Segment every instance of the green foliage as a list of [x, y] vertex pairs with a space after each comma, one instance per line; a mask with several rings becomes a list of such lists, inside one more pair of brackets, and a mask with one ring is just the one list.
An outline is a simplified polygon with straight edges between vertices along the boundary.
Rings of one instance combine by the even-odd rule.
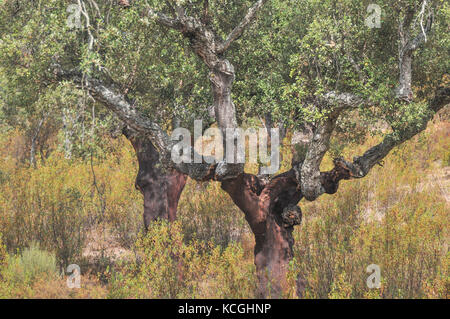
[[20, 255], [14, 256], [8, 259], [8, 264], [3, 274], [5, 280], [14, 285], [28, 285], [39, 278], [47, 277], [48, 278], [58, 276], [58, 270], [55, 255], [40, 249], [37, 243], [31, 243], [30, 247], [24, 249]]
[[448, 150], [444, 153], [443, 164], [445, 166], [450, 166], [450, 150]]
[[[18, 0], [5, 2], [0, 5], [0, 53], [0, 75], [5, 117], [20, 119], [38, 117], [53, 104], [40, 103], [41, 96], [61, 96], [54, 78], [48, 70], [51, 63], [56, 60], [69, 69], [76, 67], [93, 76], [115, 80], [119, 92], [126, 92], [130, 99], [139, 103], [143, 112], [166, 127], [170, 127], [170, 120], [176, 113], [184, 126], [191, 126], [193, 118], [206, 118], [206, 108], [211, 102], [207, 70], [189, 48], [188, 41], [175, 31], [161, 27], [143, 13], [148, 4], [160, 12], [170, 13], [167, 3], [159, 1], [134, 1], [132, 6], [126, 9], [100, 2], [98, 9], [87, 5], [90, 18], [89, 32], [84, 19], [80, 20], [84, 27], [71, 29], [67, 25], [67, 3], [59, 1], [31, 2]], [[407, 123], [417, 110], [415, 106], [398, 105], [392, 102], [392, 90], [397, 82], [398, 24], [410, 6], [418, 8], [422, 1], [379, 1], [382, 11], [381, 29], [370, 29], [363, 24], [367, 16], [367, 1], [343, 0], [278, 0], [268, 2], [260, 13], [256, 22], [242, 37], [233, 44], [226, 57], [236, 66], [237, 74], [233, 92], [238, 112], [238, 120], [243, 121], [250, 116], [272, 113], [275, 120], [295, 127], [305, 122], [316, 122], [327, 116], [329, 110], [318, 105], [315, 99], [325, 92], [335, 90], [352, 93], [371, 99], [377, 107], [362, 110], [363, 117], [358, 119], [373, 123], [381, 119], [395, 124]], [[442, 1], [429, 1], [435, 9], [434, 33], [416, 56], [414, 68], [414, 78], [418, 98], [423, 101], [432, 94], [432, 89], [441, 83], [442, 77], [448, 70], [448, 27], [449, 5]], [[224, 38], [242, 18], [244, 12], [254, 1], [210, 1], [210, 27]], [[204, 9], [201, 1], [185, 2], [187, 14], [200, 18]], [[92, 49], [88, 49], [89, 33], [94, 37]], [[81, 107], [87, 124], [91, 115]], [[417, 35], [421, 29], [416, 27], [411, 36]], [[102, 116], [100, 125], [110, 122]], [[58, 109], [64, 108], [63, 104], [52, 106]], [[67, 91], [64, 96], [75, 96]]]

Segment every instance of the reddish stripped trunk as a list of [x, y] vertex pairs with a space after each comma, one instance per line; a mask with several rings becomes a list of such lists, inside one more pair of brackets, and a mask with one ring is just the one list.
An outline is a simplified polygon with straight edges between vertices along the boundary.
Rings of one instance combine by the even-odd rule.
[[139, 168], [135, 183], [135, 187], [140, 190], [144, 198], [144, 225], [147, 230], [152, 221], [159, 219], [174, 221], [176, 217], [178, 202], [187, 180], [187, 176], [174, 170], [168, 172], [164, 172], [158, 167], [159, 155], [152, 143], [146, 137], [142, 137], [128, 129], [124, 129], [123, 133], [131, 142], [136, 152]]
[[[164, 172], [158, 167], [159, 159], [159, 154], [154, 146], [148, 138], [140, 136], [128, 129], [124, 129], [123, 133], [131, 142], [135, 150], [138, 159], [139, 169], [135, 183], [135, 187], [140, 190], [144, 198], [144, 224], [146, 232], [152, 222], [159, 219], [163, 219], [172, 222], [176, 219], [177, 208], [180, 197], [187, 180], [187, 175], [180, 173], [174, 169], [169, 172]], [[176, 255], [171, 256], [177, 261], [178, 280], [183, 282], [182, 264]]]
[[[301, 211], [296, 205], [302, 197], [297, 185], [293, 170], [273, 178], [268, 184], [264, 185], [255, 175], [243, 174], [236, 178], [222, 182], [222, 187], [230, 196], [238, 207], [243, 211], [252, 231], [255, 236], [256, 245], [254, 251], [258, 282], [258, 298], [281, 298], [287, 287], [286, 277], [289, 263], [293, 256], [293, 227], [301, 223]], [[301, 298], [304, 286], [303, 279], [297, 278], [297, 295]]]

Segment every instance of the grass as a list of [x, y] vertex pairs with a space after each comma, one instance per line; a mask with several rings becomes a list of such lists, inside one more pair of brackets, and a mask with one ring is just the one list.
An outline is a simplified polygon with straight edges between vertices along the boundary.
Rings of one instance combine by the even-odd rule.
[[4, 278], [11, 283], [16, 284], [28, 284], [40, 277], [48, 277], [57, 276], [58, 270], [55, 255], [43, 250], [40, 250], [38, 245], [32, 242], [29, 248], [24, 249], [22, 253], [11, 257], [10, 258], [7, 263], [7, 267], [3, 273]]

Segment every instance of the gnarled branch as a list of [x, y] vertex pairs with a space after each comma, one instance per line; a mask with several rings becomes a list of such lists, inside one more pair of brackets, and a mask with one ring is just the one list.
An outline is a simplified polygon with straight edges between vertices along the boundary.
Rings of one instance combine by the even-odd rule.
[[340, 180], [345, 179], [365, 177], [369, 173], [372, 168], [388, 155], [393, 148], [405, 142], [426, 129], [427, 124], [438, 111], [450, 103], [450, 87], [442, 87], [437, 89], [436, 94], [429, 104], [429, 113], [417, 122], [411, 123], [406, 127], [396, 132], [386, 135], [382, 142], [366, 151], [362, 156], [355, 157], [352, 162], [348, 162], [342, 159], [336, 159], [334, 163], [335, 167], [330, 172], [321, 173], [322, 190], [326, 193], [332, 194], [336, 192]]
[[180, 21], [180, 20], [176, 18], [172, 18], [164, 14], [159, 12], [155, 12], [153, 9], [149, 8], [147, 11], [147, 16], [154, 19], [159, 24], [166, 27], [172, 28], [177, 30], [181, 30], [183, 26]]
[[338, 109], [356, 108], [357, 107], [363, 104], [367, 104], [368, 102], [356, 95], [351, 93], [344, 93], [346, 92], [340, 93], [335, 91], [331, 91], [325, 94], [324, 93], [323, 99], [330, 105], [336, 105]]
[[[160, 161], [167, 169], [175, 169], [182, 173], [187, 175], [196, 180], [202, 180], [215, 179], [220, 180], [227, 177], [224, 171], [224, 163], [214, 164], [212, 159], [207, 158], [201, 163], [174, 163], [171, 158], [172, 149], [176, 142], [172, 140], [168, 135], [158, 124], [151, 121], [150, 119], [140, 112], [138, 107], [128, 101], [124, 95], [117, 93], [114, 87], [108, 85], [100, 80], [86, 77], [82, 78], [81, 74], [75, 71], [65, 71], [58, 65], [54, 65], [54, 74], [61, 80], [66, 79], [79, 84], [83, 83], [83, 87], [90, 92], [97, 102], [104, 104], [110, 110], [117, 115], [120, 120], [141, 135], [146, 136], [152, 141], [160, 154]], [[195, 150], [190, 145], [189, 150], [191, 159], [195, 158]]]
[[325, 154], [328, 151], [330, 139], [335, 127], [338, 116], [337, 114], [335, 115], [331, 115], [316, 127], [313, 133], [312, 139], [309, 143], [304, 161], [300, 163], [300, 167], [295, 167], [297, 180], [301, 186], [302, 192], [304, 196], [307, 200], [314, 200], [322, 194], [324, 193], [321, 181], [320, 165]]

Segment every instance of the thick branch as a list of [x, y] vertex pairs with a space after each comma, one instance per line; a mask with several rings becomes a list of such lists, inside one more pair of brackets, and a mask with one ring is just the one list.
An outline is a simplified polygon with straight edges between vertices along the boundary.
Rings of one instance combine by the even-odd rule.
[[426, 129], [427, 124], [438, 111], [446, 105], [450, 103], [450, 87], [437, 89], [435, 96], [429, 103], [429, 112], [416, 122], [408, 123], [408, 126], [393, 133], [386, 135], [382, 142], [365, 152], [362, 156], [354, 158], [353, 162], [348, 162], [343, 159], [339, 158], [334, 161], [335, 166], [330, 172], [319, 172], [320, 164], [328, 148], [330, 138], [334, 128], [337, 117], [330, 117], [316, 128], [311, 141], [304, 161], [298, 166], [293, 165], [304, 197], [309, 200], [314, 200], [324, 193], [333, 194], [337, 191], [339, 181], [343, 179], [358, 178], [364, 177], [369, 173], [370, 169], [384, 159], [393, 148], [401, 144]]
[[256, 176], [244, 173], [235, 178], [224, 181], [221, 185], [222, 189], [226, 191], [232, 199], [234, 203], [238, 206], [245, 215], [245, 217], [251, 228], [254, 233], [260, 233], [264, 231], [265, 216], [261, 214], [258, 208], [259, 202], [259, 196], [264, 186], [263, 182]]
[[112, 111], [127, 125], [136, 131], [151, 137], [154, 142], [156, 147], [161, 151], [167, 150], [170, 145], [170, 140], [168, 136], [159, 125], [151, 121], [144, 115], [121, 94], [116, 92], [112, 87], [105, 85], [101, 80], [89, 78], [83, 78], [77, 71], [65, 71], [58, 65], [54, 66], [55, 73], [59, 79], [64, 79], [73, 81], [81, 85], [90, 92], [95, 99], [103, 104]]
[[328, 151], [331, 136], [335, 128], [338, 117], [345, 110], [355, 108], [365, 103], [370, 103], [355, 95], [350, 93], [340, 93], [332, 91], [325, 94], [318, 100], [332, 109], [332, 112], [320, 123], [314, 129], [311, 135], [307, 142], [307, 151], [305, 157], [300, 160], [296, 159], [293, 163], [293, 167], [296, 173], [297, 182], [301, 185], [302, 192], [305, 198], [309, 200], [314, 200], [326, 191], [323, 185], [323, 179], [320, 170], [320, 165], [326, 152]]
[[[196, 180], [221, 179], [226, 177], [224, 171], [223, 165], [209, 164], [214, 162], [211, 158], [206, 158], [204, 163], [174, 163], [171, 158], [172, 149], [177, 141], [172, 141], [168, 135], [158, 124], [153, 122], [147, 117], [139, 111], [137, 106], [132, 104], [121, 94], [116, 92], [112, 87], [108, 86], [98, 79], [87, 78], [83, 79], [77, 72], [71, 71], [72, 72], [63, 71], [60, 66], [54, 66], [55, 73], [60, 80], [64, 79], [73, 81], [83, 86], [96, 100], [104, 105], [119, 117], [122, 122], [140, 134], [147, 136], [154, 144], [160, 154], [160, 162], [167, 168], [172, 168], [177, 170], [181, 173], [185, 174]], [[193, 147], [189, 147], [190, 157], [191, 159], [195, 158], [195, 151]]]
[[313, 133], [313, 137], [308, 146], [308, 149], [304, 160], [300, 165], [300, 167], [295, 167], [297, 178], [301, 187], [304, 197], [309, 200], [314, 200], [324, 192], [321, 181], [320, 165], [325, 154], [328, 151], [330, 139], [335, 127], [339, 112], [332, 114], [316, 127]]
[[364, 153], [362, 156], [354, 158], [352, 170], [358, 174], [354, 177], [363, 177], [367, 175], [372, 167], [378, 163], [395, 147], [410, 139], [414, 136], [426, 129], [428, 122], [433, 118], [434, 114], [444, 107], [446, 105], [450, 103], [450, 87], [439, 88], [436, 93], [434, 98], [429, 104], [429, 113], [417, 122], [411, 123], [405, 128], [391, 134], [387, 135], [381, 143], [373, 147]]
[[155, 12], [153, 9], [149, 8], [147, 12], [147, 15], [151, 18], [155, 19], [156, 22], [161, 25], [164, 26], [178, 30], [181, 30], [183, 26], [180, 21], [179, 19], [171, 18], [164, 14], [159, 12]]
[[415, 38], [410, 41], [405, 49], [407, 51], [415, 51], [422, 43], [426, 42], [427, 36], [431, 31], [433, 22], [433, 16], [431, 13], [427, 19], [427, 21], [425, 27], [423, 27], [421, 31]]
[[336, 159], [334, 168], [328, 172], [321, 173], [322, 190], [326, 193], [332, 194], [336, 192], [340, 180], [345, 179], [365, 177], [373, 167], [385, 158], [393, 148], [405, 142], [426, 129], [428, 123], [433, 117], [435, 113], [450, 103], [450, 87], [438, 89], [434, 97], [429, 104], [429, 113], [417, 122], [410, 123], [407, 127], [386, 136], [382, 142], [366, 151], [362, 156], [355, 157], [352, 162], [348, 162], [342, 159]]
[[[205, 23], [195, 18], [186, 15], [177, 9], [178, 17], [174, 19], [169, 18], [164, 15], [154, 13], [150, 8], [151, 15], [155, 17], [158, 23], [174, 28], [180, 31], [185, 38], [189, 39], [191, 48], [202, 60], [206, 65], [210, 71], [209, 79], [211, 80], [214, 105], [214, 111], [215, 117], [225, 139], [227, 139], [227, 129], [232, 129], [237, 127], [236, 112], [231, 93], [232, 84], [235, 78], [235, 73], [233, 65], [227, 60], [221, 57], [218, 51], [217, 37], [212, 30], [209, 29]], [[216, 166], [215, 178], [220, 179], [234, 178], [243, 172], [243, 165], [239, 164], [234, 164], [223, 161]], [[244, 22], [237, 29], [245, 27], [256, 13], [264, 1], [261, 0], [252, 7], [244, 20], [248, 22]]]
[[220, 54], [226, 51], [232, 43], [239, 38], [247, 27], [252, 21], [256, 16], [256, 15], [267, 0], [258, 0], [249, 10], [241, 22], [232, 31], [227, 37], [225, 41], [219, 45], [218, 44], [217, 53]]
[[222, 189], [226, 191], [232, 199], [235, 204], [241, 209], [253, 232], [257, 236], [261, 236], [265, 234], [267, 218], [272, 214], [280, 221], [280, 224], [287, 223], [286, 227], [292, 227], [295, 223], [295, 219], [289, 223], [287, 216], [282, 217], [286, 207], [296, 206], [303, 196], [299, 186], [295, 177], [295, 173], [292, 169], [273, 178], [268, 183], [254, 175], [244, 173], [233, 179], [230, 179], [222, 182]]
[[344, 109], [355, 108], [363, 104], [363, 103], [367, 104], [368, 102], [359, 97], [358, 96], [351, 93], [341, 93], [333, 91], [330, 91], [323, 96], [323, 98], [327, 103], [329, 105], [336, 105], [338, 109]]

